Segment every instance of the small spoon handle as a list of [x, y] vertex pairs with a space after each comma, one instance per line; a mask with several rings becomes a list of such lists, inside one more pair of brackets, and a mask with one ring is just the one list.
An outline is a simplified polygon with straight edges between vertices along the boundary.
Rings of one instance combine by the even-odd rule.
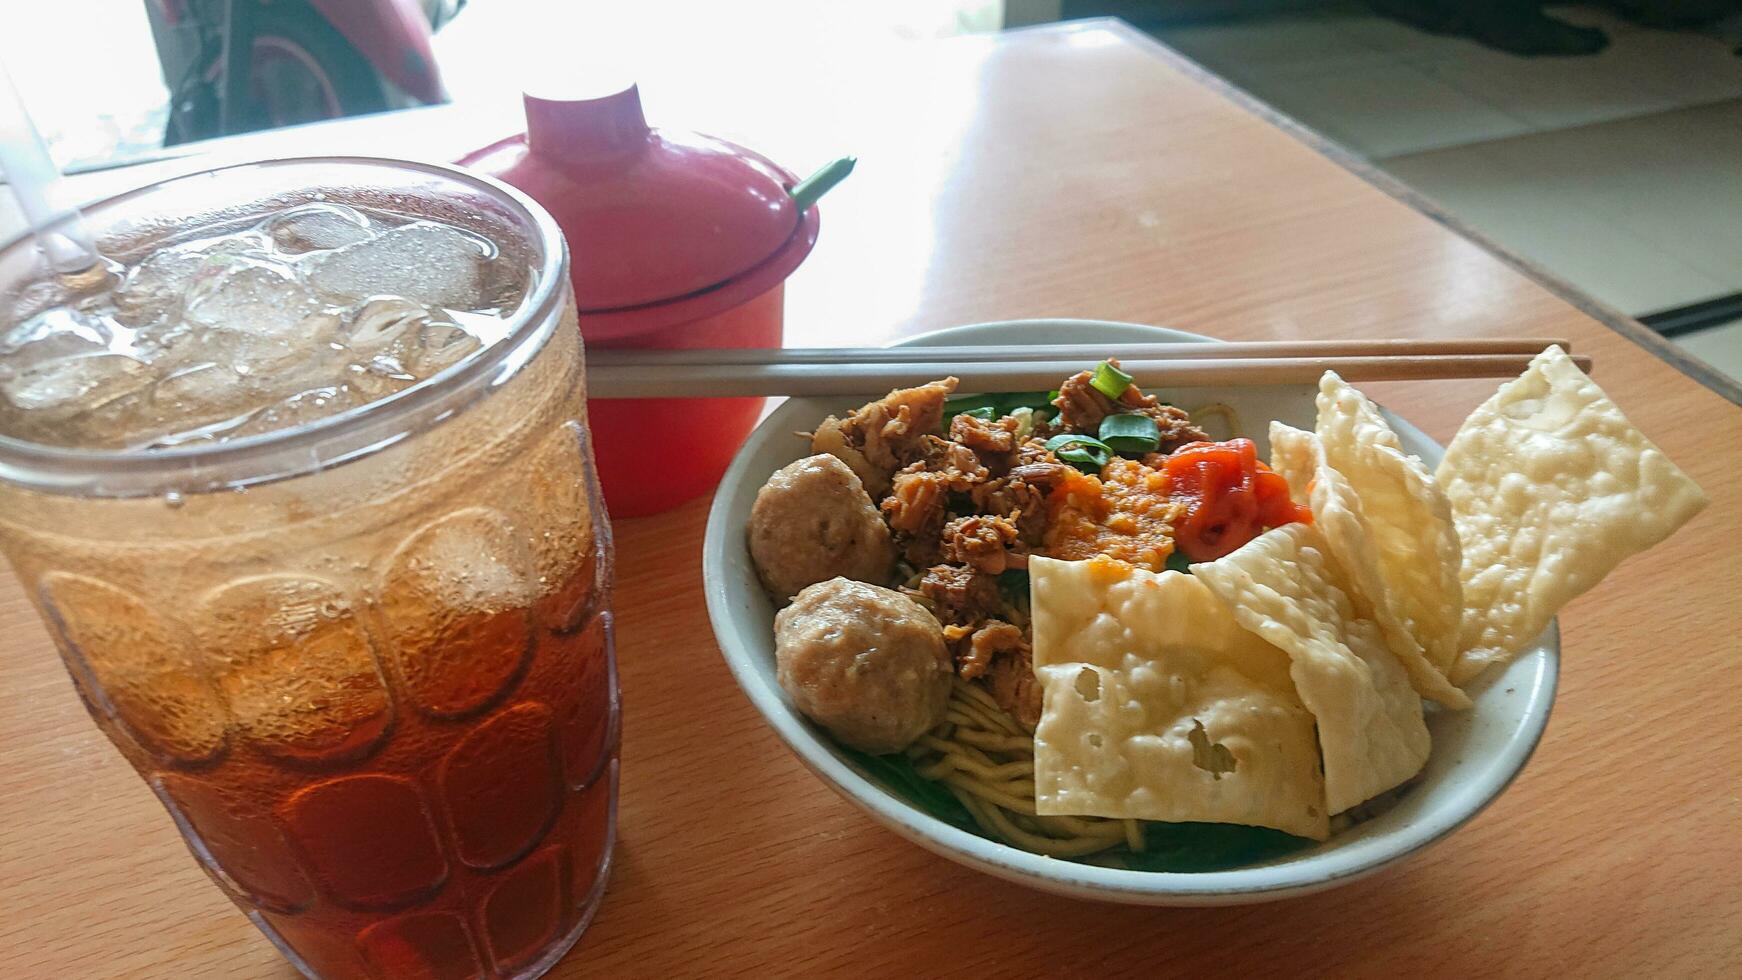
[[801, 213], [813, 206], [822, 196], [850, 174], [856, 165], [856, 157], [849, 156], [837, 159], [827, 164], [792, 187], [789, 192]]

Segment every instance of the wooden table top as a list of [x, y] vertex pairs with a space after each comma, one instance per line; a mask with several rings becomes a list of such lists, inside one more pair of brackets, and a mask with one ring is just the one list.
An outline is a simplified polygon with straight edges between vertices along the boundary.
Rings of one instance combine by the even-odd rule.
[[[1742, 747], [1734, 714], [1741, 697], [1742, 390], [1683, 358], [1643, 328], [1483, 245], [1421, 201], [1118, 23], [1097, 22], [862, 54], [839, 62], [809, 53], [811, 78], [778, 112], [756, 109], [730, 79], [689, 101], [723, 131], [801, 169], [848, 148], [862, 156], [861, 170], [826, 201], [822, 243], [789, 285], [789, 343], [871, 344], [950, 324], [1038, 315], [1161, 323], [1232, 339], [1563, 335], [1596, 360], [1595, 376], [1643, 429], [1708, 490], [1713, 505], [1662, 547], [1629, 562], [1563, 614], [1564, 675], [1554, 716], [1534, 760], [1505, 796], [1454, 836], [1394, 870], [1313, 898], [1218, 911], [1138, 909], [1057, 899], [970, 872], [896, 838], [831, 793], [790, 757], [736, 689], [715, 648], [700, 593], [699, 552], [707, 501], [618, 526], [617, 608], [626, 730], [616, 869], [599, 918], [553, 977], [720, 973], [1060, 975], [1112, 973], [1398, 975], [1717, 975], [1742, 969]], [[0, 590], [0, 976], [25, 978], [288, 977], [292, 970], [196, 867], [156, 800], [89, 721], [19, 586], [6, 574]], [[515, 126], [509, 114], [432, 129], [415, 122], [336, 123], [292, 137], [299, 148], [452, 155]], [[1488, 381], [1371, 386], [1371, 393], [1443, 441], [1494, 386]], [[237, 142], [262, 156], [285, 151], [282, 136]], [[111, 173], [85, 179], [92, 193], [141, 178]]]

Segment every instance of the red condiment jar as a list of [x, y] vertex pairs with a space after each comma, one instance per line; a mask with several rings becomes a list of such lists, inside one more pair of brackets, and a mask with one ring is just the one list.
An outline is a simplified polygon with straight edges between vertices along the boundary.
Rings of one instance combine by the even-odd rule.
[[[474, 152], [458, 161], [528, 192], [556, 217], [568, 240], [581, 331], [588, 348], [779, 348], [783, 341], [783, 281], [804, 259], [816, 241], [820, 221], [816, 207], [802, 213], [786, 191], [798, 178], [750, 149], [703, 135], [648, 128], [635, 85], [601, 98], [565, 101], [525, 95], [527, 131]], [[712, 489], [760, 415], [764, 398], [589, 400], [588, 409], [603, 493], [612, 516], [629, 518], [664, 511]]]

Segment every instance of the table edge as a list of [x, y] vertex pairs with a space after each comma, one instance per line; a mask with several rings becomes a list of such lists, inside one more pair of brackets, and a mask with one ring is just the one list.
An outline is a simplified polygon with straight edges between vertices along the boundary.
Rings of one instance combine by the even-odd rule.
[[1004, 33], [1070, 33], [1095, 30], [1109, 31], [1179, 70], [1231, 102], [1271, 124], [1380, 191], [1487, 252], [1571, 306], [1629, 340], [1734, 405], [1742, 406], [1742, 384], [1697, 358], [1632, 317], [1578, 289], [1563, 278], [1526, 259], [1478, 231], [1434, 201], [1341, 144], [1308, 127], [1117, 16], [1099, 17], [1019, 28]]

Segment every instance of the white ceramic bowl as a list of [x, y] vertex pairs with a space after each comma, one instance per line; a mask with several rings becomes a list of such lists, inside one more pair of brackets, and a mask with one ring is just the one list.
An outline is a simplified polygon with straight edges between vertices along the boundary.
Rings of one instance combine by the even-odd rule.
[[[1237, 870], [1196, 873], [1148, 872], [1105, 868], [1036, 855], [960, 830], [916, 809], [843, 757], [826, 735], [793, 707], [776, 682], [772, 634], [773, 606], [762, 592], [747, 551], [745, 528], [756, 492], [774, 470], [809, 453], [806, 442], [791, 435], [884, 393], [867, 391], [864, 397], [794, 398], [779, 407], [754, 431], [727, 471], [712, 505], [704, 545], [704, 585], [710, 616], [723, 655], [742, 689], [779, 737], [824, 782], [890, 830], [950, 860], [1014, 882], [1068, 896], [1149, 905], [1218, 905], [1248, 903], [1306, 894], [1363, 877], [1413, 854], [1449, 834], [1498, 796], [1524, 766], [1546, 726], [1558, 678], [1558, 630], [1553, 624], [1531, 648], [1504, 669], [1490, 672], [1469, 689], [1475, 710], [1429, 712], [1433, 749], [1422, 778], [1386, 810], [1319, 845]], [[1162, 328], [1097, 321], [1030, 320], [956, 327], [909, 340], [912, 345], [1007, 345], [1070, 342], [1214, 341]], [[1169, 389], [1160, 394], [1187, 409], [1216, 400], [1234, 406], [1265, 459], [1268, 421], [1274, 418], [1310, 430], [1315, 417], [1312, 387], [1297, 386], [1216, 390]], [[1443, 451], [1420, 431], [1393, 416], [1391, 420], [1408, 450], [1436, 463]]]

